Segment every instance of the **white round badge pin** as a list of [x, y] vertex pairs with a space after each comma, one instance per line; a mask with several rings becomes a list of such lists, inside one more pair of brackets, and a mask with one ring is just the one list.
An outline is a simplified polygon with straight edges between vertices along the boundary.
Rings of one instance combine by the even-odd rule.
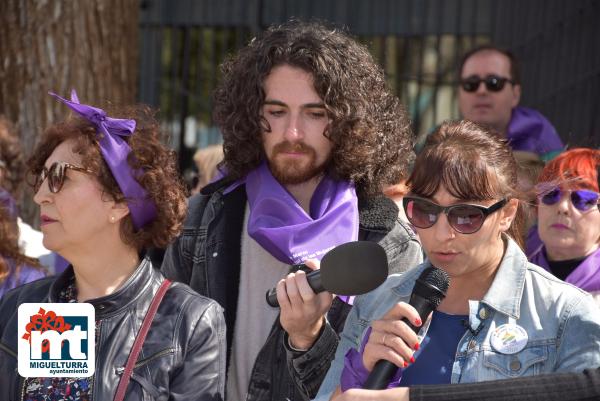
[[528, 334], [522, 327], [516, 324], [508, 323], [510, 324], [503, 324], [495, 329], [491, 336], [491, 346], [497, 351], [504, 354], [514, 354], [519, 352], [524, 349], [528, 341]]

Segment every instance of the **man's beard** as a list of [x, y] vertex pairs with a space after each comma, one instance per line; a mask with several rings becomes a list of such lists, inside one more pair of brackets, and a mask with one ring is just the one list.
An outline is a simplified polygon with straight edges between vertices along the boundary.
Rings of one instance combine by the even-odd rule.
[[[319, 165], [316, 164], [316, 151], [311, 147], [303, 143], [297, 143], [293, 144], [286, 141], [275, 145], [269, 162], [269, 166], [272, 174], [281, 185], [295, 185], [303, 183], [322, 174], [329, 163], [325, 162]], [[294, 160], [290, 157], [287, 158], [292, 160], [280, 161], [277, 154], [290, 151], [297, 152], [301, 152], [308, 156], [308, 160]]]

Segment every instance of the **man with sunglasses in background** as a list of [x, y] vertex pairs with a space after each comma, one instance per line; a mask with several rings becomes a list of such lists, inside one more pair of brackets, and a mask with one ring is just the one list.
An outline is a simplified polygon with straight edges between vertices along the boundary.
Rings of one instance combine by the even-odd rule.
[[550, 160], [563, 150], [564, 146], [555, 129], [545, 117], [535, 110], [518, 106], [521, 95], [521, 84], [518, 63], [514, 55], [509, 51], [498, 48], [492, 45], [485, 45], [472, 49], [464, 55], [460, 64], [459, 75], [459, 91], [458, 96], [460, 112], [464, 118], [489, 127], [501, 133], [507, 137], [513, 150], [523, 153], [533, 159], [539, 158], [544, 161]]

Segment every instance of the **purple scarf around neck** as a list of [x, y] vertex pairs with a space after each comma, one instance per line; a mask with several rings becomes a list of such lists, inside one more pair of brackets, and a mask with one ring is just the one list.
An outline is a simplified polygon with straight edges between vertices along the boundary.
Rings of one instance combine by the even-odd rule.
[[309, 215], [295, 199], [272, 175], [266, 163], [263, 164], [248, 174], [245, 181], [250, 211], [248, 223], [248, 234], [273, 256], [280, 261], [287, 264], [298, 264], [309, 258], [321, 259], [326, 252], [338, 245], [358, 239], [358, 204], [355, 188], [351, 182], [337, 181], [326, 175], [318, 185], [311, 199]]
[[[600, 291], [600, 248], [585, 258], [566, 278], [565, 281], [578, 287], [588, 292], [593, 292]], [[542, 267], [549, 272], [550, 268], [547, 259], [545, 247], [538, 234], [537, 226], [533, 226], [528, 236], [527, 241], [528, 258], [530, 262]]]

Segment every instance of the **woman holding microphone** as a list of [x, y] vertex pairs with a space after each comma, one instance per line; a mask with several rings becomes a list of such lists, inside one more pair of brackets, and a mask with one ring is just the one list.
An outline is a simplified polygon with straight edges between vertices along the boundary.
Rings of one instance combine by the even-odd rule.
[[[411, 191], [404, 201], [406, 215], [418, 233], [428, 259], [425, 263], [400, 275], [390, 276], [384, 285], [371, 293], [357, 298], [348, 319], [332, 366], [316, 399], [328, 401], [338, 386], [337, 392], [362, 388], [376, 361], [387, 360], [399, 367], [385, 391], [354, 390], [342, 394], [335, 400], [394, 400], [407, 390], [396, 388], [422, 384], [465, 383], [535, 375], [554, 372], [573, 372], [600, 365], [600, 318], [595, 304], [588, 294], [555, 278], [539, 267], [529, 263], [521, 248], [519, 199], [516, 192], [516, 164], [507, 143], [491, 132], [468, 121], [442, 124], [418, 157], [408, 184]], [[450, 276], [450, 286], [444, 299], [419, 337], [400, 319], [405, 317], [416, 326], [422, 326], [421, 317], [407, 303], [416, 280], [424, 269], [432, 265], [442, 269]]]

